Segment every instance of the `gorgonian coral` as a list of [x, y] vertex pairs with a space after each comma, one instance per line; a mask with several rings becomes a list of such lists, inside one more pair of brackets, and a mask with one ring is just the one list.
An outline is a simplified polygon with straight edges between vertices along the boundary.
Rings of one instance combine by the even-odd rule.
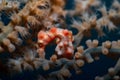
[[[119, 69], [120, 63], [119, 65], [120, 42], [119, 37], [120, 33], [119, 29], [120, 21], [120, 4], [118, 0], [114, 0], [109, 9], [104, 5], [102, 0], [74, 0], [74, 5], [73, 9], [67, 9], [67, 5], [71, 1], [65, 0], [0, 0], [0, 12], [1, 16], [0, 29], [0, 55], [5, 54], [10, 54], [4, 58], [4, 56], [0, 57], [0, 65], [1, 67], [0, 72], [3, 72], [1, 68], [6, 68], [6, 72], [11, 79], [13, 79], [15, 74], [22, 73], [29, 71], [38, 74], [34, 77], [38, 77], [38, 80], [63, 80], [67, 78], [71, 78], [72, 74], [71, 71], [74, 70], [78, 74], [82, 72], [81, 67], [84, 67], [85, 64], [94, 62], [94, 60], [99, 60], [101, 53], [106, 56], [110, 58], [114, 56], [118, 61], [115, 67], [108, 69], [108, 74], [101, 77], [96, 77], [95, 80], [107, 80], [111, 79], [118, 80], [120, 79], [119, 75], [120, 67]], [[115, 40], [113, 40], [107, 37], [115, 37]], [[115, 34], [115, 36], [111, 36], [111, 32]], [[5, 23], [4, 19], [9, 21]], [[50, 50], [52, 46], [54, 50]], [[49, 52], [52, 53], [53, 54], [49, 54]], [[2, 63], [6, 63], [5, 65]], [[70, 25], [69, 20], [71, 23]]]

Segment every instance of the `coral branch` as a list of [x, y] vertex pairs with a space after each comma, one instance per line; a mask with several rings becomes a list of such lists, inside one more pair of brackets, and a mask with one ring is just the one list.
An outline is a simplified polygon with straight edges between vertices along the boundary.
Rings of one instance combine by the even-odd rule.
[[[43, 71], [39, 73], [42, 73], [44, 71], [46, 72], [47, 70], [49, 73], [48, 72], [49, 76], [50, 77], [57, 77], [55, 76], [60, 77], [70, 77], [70, 75], [71, 75], [69, 71], [71, 68], [75, 70], [77, 74], [78, 73], [80, 73], [81, 72], [80, 67], [84, 66], [84, 62], [87, 61], [89, 63], [93, 62], [94, 60], [95, 59], [91, 57], [95, 55], [93, 54], [98, 54], [102, 53], [107, 56], [110, 57], [107, 55], [112, 54], [114, 54], [119, 55], [120, 51], [120, 49], [119, 51], [120, 46], [118, 46], [119, 44], [115, 45], [117, 46], [119, 47], [114, 47], [114, 44], [111, 44], [111, 48], [108, 49], [108, 53], [110, 54], [107, 54], [104, 52], [103, 51], [105, 45], [99, 46], [98, 47], [93, 45], [95, 45], [96, 44], [92, 45], [90, 45], [95, 47], [91, 48], [89, 48], [85, 50], [84, 51], [82, 47], [79, 47], [77, 51], [79, 52], [75, 53], [74, 58], [70, 60], [71, 59], [62, 58], [55, 60], [51, 59], [50, 61], [46, 59], [40, 58], [35, 57], [36, 51], [35, 53], [32, 51], [27, 53], [31, 54], [31, 56], [27, 55], [29, 56], [25, 55], [24, 58], [20, 58], [17, 60], [11, 59], [9, 63], [11, 66], [11, 67], [15, 67], [12, 69], [16, 69], [18, 71], [27, 70], [40, 69], [38, 70]], [[119, 66], [119, 62], [117, 65], [116, 63], [115, 71], [118, 71]], [[53, 72], [53, 70], [51, 73], [51, 69], [57, 69], [60, 68], [60, 70], [56, 71]], [[81, 58], [79, 55], [77, 54], [81, 54]], [[94, 42], [96, 40], [93, 40], [93, 44]], [[109, 42], [107, 41], [103, 43]], [[15, 66], [12, 66], [13, 64]]]

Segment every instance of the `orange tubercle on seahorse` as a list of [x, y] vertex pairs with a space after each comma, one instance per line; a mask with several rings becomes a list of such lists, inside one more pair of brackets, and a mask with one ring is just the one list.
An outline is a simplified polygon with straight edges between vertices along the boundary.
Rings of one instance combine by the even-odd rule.
[[52, 33], [56, 33], [57, 32], [57, 28], [53, 27], [50, 29], [51, 34]]

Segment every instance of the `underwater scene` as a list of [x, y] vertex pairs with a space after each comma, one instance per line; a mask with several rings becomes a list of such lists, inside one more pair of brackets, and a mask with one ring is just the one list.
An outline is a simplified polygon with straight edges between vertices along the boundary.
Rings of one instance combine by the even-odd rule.
[[0, 80], [120, 80], [120, 0], [0, 0]]

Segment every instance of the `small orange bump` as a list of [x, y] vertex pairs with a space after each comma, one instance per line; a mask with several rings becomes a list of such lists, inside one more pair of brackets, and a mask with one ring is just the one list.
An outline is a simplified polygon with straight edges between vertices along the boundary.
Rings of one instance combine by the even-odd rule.
[[50, 29], [50, 32], [54, 33], [57, 32], [57, 28], [53, 27]]
[[42, 31], [41, 30], [38, 34], [38, 39], [43, 39], [45, 35], [46, 34]]
[[69, 31], [67, 30], [63, 30], [63, 34], [66, 36], [70, 35], [69, 34]]

